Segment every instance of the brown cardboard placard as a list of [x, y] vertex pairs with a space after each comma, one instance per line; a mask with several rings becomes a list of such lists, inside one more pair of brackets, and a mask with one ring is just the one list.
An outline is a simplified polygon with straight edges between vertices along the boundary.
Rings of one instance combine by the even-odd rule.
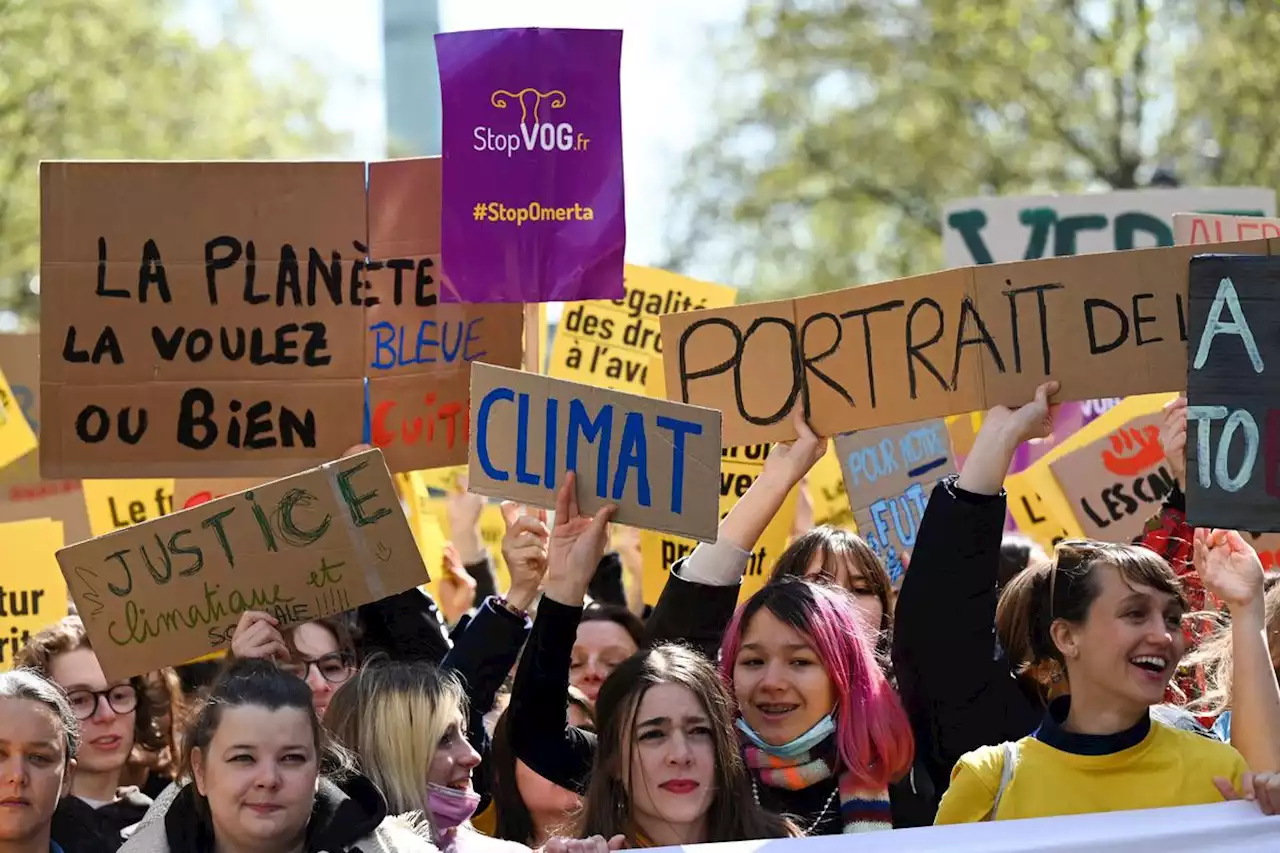
[[1280, 219], [1263, 217], [1200, 213], [1180, 213], [1173, 216], [1175, 244], [1180, 245], [1200, 245], [1280, 238]]
[[[439, 254], [439, 157], [369, 164], [369, 190], [364, 162], [314, 163], [257, 162], [159, 163], [52, 162], [42, 164], [42, 415], [51, 427], [39, 455], [45, 477], [280, 477], [335, 457], [364, 438], [367, 376], [375, 442], [388, 445], [388, 463], [398, 471], [461, 463], [465, 455], [467, 360], [519, 364], [522, 323], [519, 306], [438, 306], [434, 270]], [[409, 438], [441, 435], [434, 444]]]
[[589, 515], [608, 503], [617, 504], [617, 523], [678, 534], [709, 542], [715, 540], [719, 517], [720, 416], [718, 412], [479, 363], [472, 366], [471, 395], [472, 436], [470, 443], [468, 482], [470, 491], [552, 509], [566, 470], [576, 470], [578, 502], [582, 512]]
[[859, 533], [881, 558], [895, 587], [900, 584], [906, 569], [903, 556], [911, 551], [926, 506], [934, 486], [939, 480], [956, 472], [956, 465], [945, 420], [940, 418], [924, 422], [873, 429], [835, 436], [834, 445], [844, 478], [846, 491]]
[[1139, 535], [1146, 520], [1161, 507], [1163, 501], [1176, 487], [1176, 482], [1166, 460], [1160, 436], [1163, 414], [1158, 412], [1135, 417], [1111, 434], [1052, 461], [1049, 466], [1086, 538], [1126, 544]]
[[58, 561], [109, 681], [186, 661], [226, 647], [242, 610], [267, 610], [285, 627], [350, 609], [424, 583], [429, 579], [380, 451], [374, 449], [333, 461], [295, 475], [59, 550]]
[[172, 497], [172, 506], [174, 511], [192, 508], [219, 498], [249, 490], [265, 482], [262, 478], [242, 478], [230, 479], [201, 478], [197, 479], [178, 479], [174, 481], [174, 489]]
[[[369, 166], [369, 251], [373, 260], [398, 259], [399, 270], [387, 267], [368, 273], [373, 293], [379, 302], [368, 307], [366, 345], [371, 444], [384, 450], [391, 471], [421, 470], [465, 464], [467, 453], [467, 428], [470, 364], [478, 360], [510, 367], [521, 366], [524, 317], [520, 304], [439, 304], [441, 157], [431, 157], [373, 163]], [[399, 305], [394, 298], [398, 279], [404, 295]]]
[[[1048, 376], [1061, 381], [1060, 401], [1177, 390], [1185, 385], [1188, 261], [1212, 248], [1177, 246], [969, 267], [794, 299], [662, 316], [667, 398], [722, 410], [725, 444], [734, 445], [794, 439], [790, 413], [800, 405], [816, 432], [828, 435], [1024, 403]], [[1230, 253], [1269, 254], [1268, 240], [1224, 245]]]
[[[90, 538], [91, 532], [80, 481], [76, 479], [42, 480], [39, 474], [39, 452], [32, 452], [0, 470], [0, 522], [7, 522], [48, 518], [61, 522], [65, 543], [74, 543]], [[17, 402], [34, 432], [39, 436], [40, 386], [39, 362], [40, 340], [38, 334], [0, 334], [0, 369], [8, 380]]]

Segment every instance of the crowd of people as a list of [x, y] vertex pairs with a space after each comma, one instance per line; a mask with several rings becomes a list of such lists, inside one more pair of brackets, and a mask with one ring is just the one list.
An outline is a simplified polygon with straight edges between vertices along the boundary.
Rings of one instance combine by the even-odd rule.
[[[590, 851], [871, 832], [911, 827], [1253, 800], [1265, 815], [1280, 810], [1280, 594], [1240, 532], [1188, 528], [1179, 492], [1171, 495], [1136, 544], [1062, 541], [1051, 555], [1005, 532], [1004, 478], [1019, 444], [1051, 434], [1050, 382], [1025, 406], [990, 410], [959, 473], [934, 488], [899, 591], [868, 544], [850, 531], [825, 526], [798, 532], [761, 589], [739, 604], [739, 588], [755, 543], [828, 446], [798, 419], [798, 440], [774, 448], [755, 482], [723, 520], [717, 537], [674, 565], [658, 602], [648, 611], [621, 592], [619, 556], [608, 552], [613, 508], [583, 515], [569, 474], [553, 517], [506, 505], [502, 552], [511, 584], [499, 591], [474, 518], [459, 527], [438, 603], [419, 588], [285, 631], [269, 613], [244, 612], [226, 658], [109, 682], [75, 614], [32, 637], [11, 672], [0, 675], [0, 851], [231, 853]], [[1182, 476], [1187, 412], [1181, 400], [1167, 408], [1163, 446]]]

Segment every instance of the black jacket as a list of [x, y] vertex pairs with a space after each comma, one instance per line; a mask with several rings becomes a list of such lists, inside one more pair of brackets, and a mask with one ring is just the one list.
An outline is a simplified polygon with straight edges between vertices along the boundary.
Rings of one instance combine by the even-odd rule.
[[64, 796], [54, 811], [51, 827], [51, 838], [67, 853], [96, 852], [113, 853], [123, 844], [122, 831], [140, 821], [152, 804], [152, 800], [133, 787], [120, 789], [116, 800], [97, 809], [75, 795]]

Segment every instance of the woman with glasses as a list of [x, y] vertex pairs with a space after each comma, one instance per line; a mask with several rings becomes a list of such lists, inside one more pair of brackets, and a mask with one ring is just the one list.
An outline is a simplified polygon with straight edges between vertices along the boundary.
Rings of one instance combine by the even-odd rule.
[[340, 618], [325, 618], [297, 625], [281, 632], [276, 619], [265, 612], [247, 611], [241, 615], [232, 641], [231, 656], [240, 659], [273, 659], [284, 669], [305, 681], [310, 689], [317, 716], [322, 719], [335, 690], [355, 673], [356, 649], [346, 624]]
[[[157, 754], [173, 754], [172, 744], [167, 743], [158, 720], [167, 709], [158, 708], [142, 676], [108, 682], [78, 616], [70, 616], [32, 636], [15, 660], [16, 666], [34, 669], [64, 690], [80, 729], [80, 743], [70, 796], [63, 799], [53, 817], [53, 840], [66, 850], [93, 849], [117, 849], [122, 843], [121, 831], [139, 821], [152, 802], [135, 787], [120, 786], [135, 745]], [[162, 767], [173, 778], [167, 764]]]

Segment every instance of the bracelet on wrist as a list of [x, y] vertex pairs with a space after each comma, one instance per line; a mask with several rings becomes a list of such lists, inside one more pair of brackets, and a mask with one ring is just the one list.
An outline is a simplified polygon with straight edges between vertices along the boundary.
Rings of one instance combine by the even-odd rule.
[[528, 611], [518, 608], [512, 604], [503, 596], [495, 594], [494, 599], [496, 604], [503, 609], [515, 616], [521, 619], [528, 619]]

